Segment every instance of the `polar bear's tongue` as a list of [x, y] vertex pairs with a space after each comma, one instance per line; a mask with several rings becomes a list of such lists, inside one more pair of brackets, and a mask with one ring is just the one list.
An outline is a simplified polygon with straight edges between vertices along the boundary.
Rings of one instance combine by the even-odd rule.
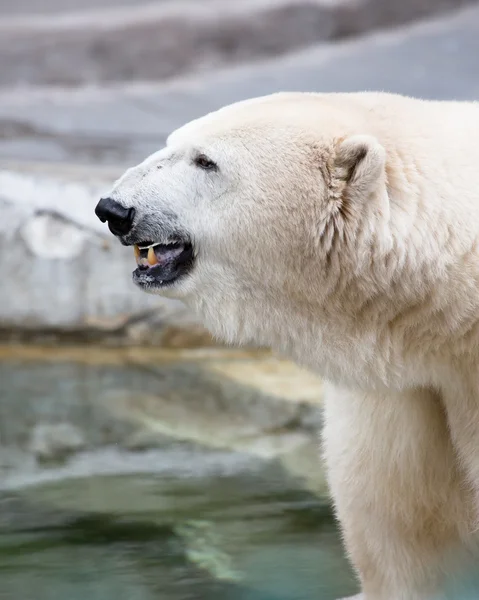
[[137, 264], [140, 268], [149, 268], [159, 264], [164, 265], [172, 261], [182, 253], [184, 249], [184, 245], [180, 243], [175, 243], [171, 244], [159, 244], [153, 245], [147, 248], [141, 248], [137, 245], [134, 246], [134, 251]]

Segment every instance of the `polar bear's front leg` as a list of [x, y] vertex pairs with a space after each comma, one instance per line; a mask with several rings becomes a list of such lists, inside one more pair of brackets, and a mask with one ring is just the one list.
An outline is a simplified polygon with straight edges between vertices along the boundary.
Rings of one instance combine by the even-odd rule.
[[360, 579], [365, 600], [424, 600], [440, 590], [442, 575], [446, 568], [447, 558], [461, 546], [460, 521], [466, 521], [467, 508], [445, 416], [439, 397], [427, 390], [405, 392], [377, 393], [355, 392], [327, 384], [325, 392], [325, 425], [323, 435], [323, 446], [330, 486], [349, 555]]
[[473, 489], [475, 502], [473, 517], [476, 532], [479, 527], [479, 366], [474, 360], [469, 368], [458, 369], [455, 373], [449, 373], [445, 376], [442, 393], [453, 445], [467, 474], [470, 485]]

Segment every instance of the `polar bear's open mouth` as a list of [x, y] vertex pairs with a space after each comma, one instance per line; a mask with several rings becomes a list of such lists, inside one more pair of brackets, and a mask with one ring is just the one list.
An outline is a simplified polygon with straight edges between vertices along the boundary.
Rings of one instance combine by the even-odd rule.
[[188, 241], [173, 240], [167, 243], [158, 243], [146, 241], [134, 245], [134, 251], [137, 264], [137, 268], [133, 273], [133, 280], [140, 287], [148, 289], [153, 288], [159, 288], [171, 285], [190, 271], [193, 265], [194, 259], [194, 253], [192, 244]]

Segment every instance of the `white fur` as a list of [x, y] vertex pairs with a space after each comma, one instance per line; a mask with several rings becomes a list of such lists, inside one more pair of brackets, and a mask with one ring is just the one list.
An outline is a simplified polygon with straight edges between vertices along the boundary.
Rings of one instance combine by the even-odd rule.
[[[139, 231], [143, 216], [162, 223], [172, 215], [192, 238], [198, 255], [193, 273], [167, 291], [192, 307], [215, 335], [229, 342], [268, 345], [320, 373], [326, 379], [324, 449], [333, 496], [348, 551], [361, 579], [365, 600], [422, 600], [439, 597], [446, 576], [477, 555], [479, 502], [479, 139], [479, 104], [428, 102], [386, 94], [280, 94], [235, 104], [184, 126], [170, 136], [167, 147], [125, 174], [111, 193], [118, 202], [137, 208]], [[218, 172], [204, 172], [193, 164], [192, 156], [201, 151], [219, 164]]]

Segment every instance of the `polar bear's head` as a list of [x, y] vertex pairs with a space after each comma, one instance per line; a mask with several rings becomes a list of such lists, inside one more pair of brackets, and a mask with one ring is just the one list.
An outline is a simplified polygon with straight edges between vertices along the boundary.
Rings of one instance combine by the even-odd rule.
[[[331, 99], [313, 94], [279, 94], [235, 104], [185, 125], [170, 136], [165, 147], [125, 173], [115, 185], [109, 197], [98, 204], [97, 213], [124, 244], [134, 246], [138, 265], [133, 274], [134, 283], [146, 291], [180, 299], [218, 314], [218, 319], [228, 318], [221, 312], [238, 310], [247, 304], [257, 315], [285, 299], [295, 299], [299, 303], [318, 302], [334, 288], [340, 275], [338, 269], [358, 269], [363, 258], [361, 248], [367, 248], [375, 229], [385, 217], [385, 151], [373, 136], [363, 135], [361, 119], [348, 117], [347, 111], [337, 109]], [[340, 253], [345, 253], [340, 265], [337, 259]]]

